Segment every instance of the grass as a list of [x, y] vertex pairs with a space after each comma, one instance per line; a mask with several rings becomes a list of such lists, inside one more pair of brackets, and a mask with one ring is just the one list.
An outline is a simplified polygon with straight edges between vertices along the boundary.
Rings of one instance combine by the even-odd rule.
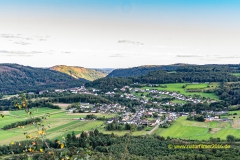
[[236, 76], [240, 77], [240, 73], [233, 73], [234, 76]]
[[[6, 116], [2, 119], [1, 117], [0, 122], [0, 128], [1, 128], [6, 125], [16, 122], [20, 121], [20, 120], [19, 118], [15, 118], [15, 117], [8, 115], [4, 115]], [[21, 120], [21, 121], [24, 121], [24, 119]]]
[[[151, 134], [155, 134], [166, 137], [168, 136], [176, 138], [189, 139], [206, 140], [211, 137], [225, 139], [227, 135], [233, 135], [237, 137], [240, 135], [240, 131], [237, 124], [233, 127], [229, 122], [205, 122], [187, 121], [186, 117], [182, 116], [177, 119], [172, 126], [166, 129], [160, 128], [156, 130]], [[98, 128], [100, 132], [107, 134], [111, 134], [113, 133], [120, 136], [129, 133], [129, 131], [106, 131], [104, 127], [104, 121], [83, 121], [73, 120], [73, 118], [85, 117], [89, 113], [73, 114], [69, 115], [64, 112], [55, 112], [62, 110], [57, 110], [45, 108], [38, 108], [37, 115], [41, 115], [47, 113], [53, 114], [44, 123], [45, 127], [46, 126], [50, 125], [50, 128], [47, 128], [47, 138], [52, 139], [59, 139], [63, 136], [70, 134], [74, 131], [76, 135], [81, 133], [83, 131], [89, 131]], [[32, 125], [28, 125], [23, 128], [16, 128], [8, 130], [0, 130], [0, 145], [7, 144], [11, 143], [12, 141], [16, 141], [27, 140], [23, 134], [25, 132], [31, 133], [32, 132], [36, 132], [36, 128]], [[23, 111], [11, 111], [10, 115], [6, 115], [4, 119], [1, 119], [0, 124], [1, 127], [8, 124], [19, 121], [25, 120], [27, 117]], [[141, 131], [136, 131], [132, 132], [132, 136], [145, 135], [153, 128], [149, 127]], [[115, 116], [114, 114], [106, 115], [107, 114], [96, 113], [97, 116]], [[232, 111], [229, 113], [235, 113], [240, 114], [240, 111]], [[20, 118], [16, 118], [14, 115], [19, 115]], [[233, 122], [237, 122], [240, 120], [236, 120]], [[210, 132], [210, 127], [212, 129]]]
[[116, 114], [111, 114], [95, 113], [67, 113], [67, 114], [64, 112], [57, 114], [51, 116], [51, 117], [56, 118], [83, 118], [87, 116], [85, 115], [93, 114], [97, 116], [98, 117], [100, 117], [111, 118], [116, 116]]
[[[30, 109], [30, 110], [35, 117], [42, 116], [46, 114], [47, 113], [54, 114], [59, 112], [63, 112], [62, 110], [58, 109], [42, 108], [34, 108]], [[16, 111], [10, 111], [10, 115], [14, 116], [18, 118], [27, 118], [29, 117], [25, 110], [20, 110]]]
[[193, 89], [191, 88], [195, 89], [202, 88], [203, 89], [207, 88], [208, 84], [206, 83], [201, 83], [199, 84], [187, 84], [186, 89]]
[[[197, 84], [181, 83], [174, 83], [170, 84], [163, 84], [167, 86], [167, 88], [157, 87], [143, 87], [143, 89], [156, 89], [164, 91], [175, 92], [179, 92], [179, 93], [184, 95], [187, 96], [191, 96], [189, 95], [193, 96], [195, 93], [195, 95], [199, 95], [203, 97], [217, 100], [219, 99], [218, 96], [213, 93], [196, 92], [189, 92], [185, 91], [185, 88], [184, 90], [183, 85], [187, 85], [187, 89], [189, 87], [197, 89], [197, 88], [206, 89], [207, 91], [208, 87], [207, 89], [208, 84], [205, 83], [201, 84]], [[213, 89], [216, 88], [218, 85], [218, 83], [211, 83], [208, 85], [213, 86], [209, 88]]]
[[85, 116], [91, 114], [98, 116], [96, 117], [104, 117], [104, 115], [107, 119], [108, 118], [116, 116], [116, 114], [111, 114], [97, 113], [71, 113], [66, 115], [73, 116], [75, 115], [87, 117]]
[[134, 94], [139, 98], [143, 97], [141, 95], [143, 94], [145, 96], [149, 93], [143, 92], [145, 93], [135, 93], [134, 91], [133, 95]]
[[[77, 134], [82, 132], [83, 131], [87, 131], [92, 130], [101, 126], [104, 122], [105, 121], [84, 121], [74, 120], [74, 118], [86, 117], [86, 115], [91, 114], [93, 114], [91, 113], [80, 113], [68, 114], [64, 111], [59, 109], [41, 108], [33, 108], [29, 110], [33, 113], [34, 117], [37, 117], [42, 116], [47, 113], [51, 114], [50, 115], [46, 120], [42, 122], [45, 126], [49, 126], [50, 128], [47, 127], [47, 138], [52, 139], [59, 138], [63, 135], [65, 136], [73, 131]], [[37, 130], [34, 125], [27, 125], [23, 128], [15, 128], [8, 130], [0, 130], [0, 145], [7, 144], [11, 143], [13, 141], [17, 141], [26, 140], [26, 139], [23, 133], [25, 132], [32, 133], [37, 131]], [[7, 113], [4, 118], [0, 120], [0, 128], [1, 128], [6, 125], [19, 121], [23, 121], [30, 118], [28, 114], [23, 110], [20, 110], [16, 111], [10, 111], [8, 115]], [[101, 117], [105, 116], [107, 118], [113, 117], [117, 115], [115, 114], [111, 114], [93, 113], [94, 114], [98, 116], [96, 117]]]
[[180, 104], [184, 103], [184, 104], [188, 102], [185, 101], [176, 99], [171, 101], [178, 104]]
[[72, 121], [63, 125], [61, 125], [57, 127], [51, 128], [53, 129], [48, 129], [48, 132], [53, 132], [67, 128], [70, 126], [80, 123], [80, 121], [74, 120], [76, 121]]
[[234, 116], [240, 116], [240, 110], [236, 110], [238, 111], [230, 111], [227, 113], [232, 114], [236, 113], [238, 114]]
[[[186, 117], [182, 116], [183, 117], [179, 117], [173, 125], [166, 129], [161, 128], [157, 129], [154, 133], [161, 136], [165, 137], [169, 136], [170, 137], [185, 139], [204, 140], [208, 140], [210, 137], [224, 139], [229, 135], [234, 135], [234, 136], [239, 138], [240, 130], [232, 128], [230, 123], [228, 122], [202, 122], [188, 121], [187, 122]], [[212, 128], [213, 131], [216, 131], [214, 132], [210, 132], [208, 128]]]
[[212, 121], [214, 122], [210, 122], [210, 128], [216, 128], [218, 122]]
[[58, 105], [61, 109], [66, 110], [68, 106], [72, 105], [68, 103], [53, 103], [54, 105]]
[[[232, 115], [226, 115], [220, 117], [225, 118], [226, 118], [234, 120], [240, 120], [240, 110], [236, 110], [238, 111], [230, 111], [227, 113], [232, 114]], [[233, 115], [235, 113], [237, 113], [237, 115]], [[234, 117], [235, 117], [235, 118], [234, 119]]]
[[76, 135], [82, 132], [83, 131], [87, 131], [94, 130], [94, 129], [99, 127], [100, 126], [105, 122], [101, 121], [73, 121], [66, 124], [55, 128], [48, 131], [48, 137], [52, 139], [61, 138], [62, 136], [66, 136], [68, 134], [72, 133], [74, 131]]
[[147, 118], [149, 121], [156, 120], [156, 118]]

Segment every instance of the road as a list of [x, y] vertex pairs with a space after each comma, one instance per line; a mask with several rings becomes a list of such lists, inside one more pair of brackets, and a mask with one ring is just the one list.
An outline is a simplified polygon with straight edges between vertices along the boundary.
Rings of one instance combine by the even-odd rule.
[[147, 134], [151, 135], [149, 134], [153, 134], [151, 133], [153, 132], [158, 128], [160, 127], [158, 126], [166, 122], [168, 120], [166, 119], [163, 121], [161, 121], [156, 125], [155, 126], [152, 130], [147, 133]]

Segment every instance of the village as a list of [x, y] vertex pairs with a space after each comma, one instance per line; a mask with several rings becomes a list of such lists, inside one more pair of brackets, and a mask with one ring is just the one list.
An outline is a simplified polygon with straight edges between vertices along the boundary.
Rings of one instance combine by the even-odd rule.
[[[111, 123], [114, 121], [124, 124], [130, 124], [152, 126], [160, 125], [164, 126], [166, 123], [170, 124], [176, 120], [180, 116], [189, 116], [190, 113], [192, 116], [196, 115], [196, 112], [189, 113], [183, 111], [179, 113], [175, 112], [166, 111], [160, 106], [171, 106], [184, 105], [183, 102], [202, 103], [203, 99], [195, 97], [187, 96], [181, 94], [176, 92], [162, 91], [154, 89], [131, 88], [130, 86], [125, 86], [121, 88], [115, 88], [114, 91], [109, 91], [105, 93], [101, 93], [99, 90], [92, 88], [88, 89], [83, 86], [80, 87], [78, 87], [67, 89], [55, 89], [55, 93], [70, 92], [73, 94], [88, 94], [97, 95], [101, 94], [105, 96], [113, 97], [118, 94], [122, 98], [138, 101], [142, 104], [137, 106], [136, 105], [136, 109], [133, 113], [129, 107], [118, 104], [97, 104], [81, 103], [78, 108], [69, 108], [66, 113], [87, 113], [92, 114], [96, 113], [111, 114], [115, 114], [119, 116], [117, 116], [106, 120], [106, 123]], [[214, 121], [230, 121], [226, 118], [219, 118], [220, 115], [226, 114], [228, 113], [224, 111], [220, 112], [215, 112], [211, 111], [207, 112], [202, 110], [202, 115], [204, 115], [205, 122]], [[149, 98], [160, 99], [168, 98], [182, 101], [182, 103], [175, 103], [171, 101], [153, 101]], [[152, 108], [146, 108], [145, 105], [150, 105], [154, 104], [158, 106], [158, 108], [150, 107]], [[42, 94], [49, 91], [42, 91], [38, 94]], [[152, 96], [150, 97], [144, 96], [148, 94]], [[81, 120], [85, 120], [83, 117]], [[140, 93], [140, 96], [137, 95]]]

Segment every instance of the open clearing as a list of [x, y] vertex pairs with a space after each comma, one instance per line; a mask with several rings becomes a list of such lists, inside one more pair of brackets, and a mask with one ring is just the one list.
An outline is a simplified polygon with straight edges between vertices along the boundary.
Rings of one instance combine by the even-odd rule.
[[240, 73], [233, 73], [233, 75], [240, 77]]
[[[203, 83], [196, 84], [188, 83], [175, 83], [171, 84], [161, 84], [168, 87], [167, 88], [159, 87], [143, 87], [143, 89], [155, 89], [163, 91], [178, 92], [186, 96], [194, 95], [199, 95], [203, 97], [217, 100], [219, 99], [218, 96], [213, 93], [197, 92], [188, 92], [182, 87], [185, 85], [187, 86], [186, 89], [191, 89], [189, 88], [205, 90], [217, 88], [216, 87], [220, 84], [216, 83], [209, 83], [211, 84]], [[209, 84], [209, 88], [207, 87]]]
[[[101, 117], [105, 116], [107, 118], [116, 116], [113, 114], [91, 113], [84, 113], [68, 114], [64, 111], [60, 109], [40, 108], [32, 108], [30, 110], [34, 116], [35, 117], [41, 117], [48, 113], [51, 115], [47, 119], [42, 122], [47, 128], [47, 138], [52, 139], [60, 138], [63, 136], [65, 136], [73, 131], [77, 134], [81, 133], [83, 131], [89, 131], [99, 127], [105, 122], [103, 121], [80, 121], [73, 118], [78, 118], [85, 117], [89, 114], [94, 114], [98, 116], [96, 117]], [[30, 133], [34, 135], [34, 133], [35, 135], [37, 130], [34, 125], [30, 124], [32, 125], [27, 125], [23, 128], [15, 128], [8, 130], [0, 130], [0, 145], [7, 144], [11, 143], [13, 141], [17, 141], [26, 140], [25, 135], [24, 137], [24, 132]], [[28, 114], [23, 110], [20, 110], [16, 111], [4, 112], [7, 113], [4, 118], [0, 119], [0, 128], [1, 128], [6, 125], [8, 125], [15, 122], [22, 121], [23, 121], [30, 118]]]
[[1, 113], [5, 115], [10, 115], [10, 112], [8, 111], [1, 111], [0, 113]]
[[229, 135], [234, 135], [234, 136], [239, 138], [240, 133], [239, 129], [232, 128], [230, 122], [202, 122], [188, 121], [187, 122], [186, 117], [182, 116], [183, 117], [179, 117], [173, 125], [166, 129], [162, 128], [157, 129], [154, 133], [161, 136], [165, 137], [169, 136], [170, 137], [186, 139], [205, 140], [209, 139], [210, 137], [217, 138], [225, 139]]
[[8, 100], [13, 97], [18, 97], [18, 95], [5, 95], [1, 98], [4, 99], [8, 99]]
[[61, 103], [53, 103], [53, 105], [57, 105], [64, 110], [66, 110], [68, 106], [72, 105], [71, 104]]

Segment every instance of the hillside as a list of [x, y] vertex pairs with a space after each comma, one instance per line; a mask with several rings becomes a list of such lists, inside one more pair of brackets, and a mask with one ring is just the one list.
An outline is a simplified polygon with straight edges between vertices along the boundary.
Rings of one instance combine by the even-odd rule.
[[[149, 70], [155, 67], [150, 67], [150, 69], [143, 67], [138, 67], [131, 69], [126, 69], [121, 72], [116, 72], [119, 70], [114, 70], [111, 74], [105, 78], [99, 79], [92, 82], [86, 83], [85, 86], [99, 89], [104, 92], [107, 91], [112, 91], [116, 88], [122, 87], [128, 85], [128, 86], [135, 83], [146, 84], [155, 84], [178, 83], [189, 83], [196, 82], [200, 83], [211, 82], [235, 82], [240, 81], [239, 77], [234, 75], [233, 73], [239, 73], [240, 70], [239, 65], [183, 65], [175, 66], [175, 71], [173, 66], [163, 66], [158, 68], [156, 67], [154, 68], [160, 70], [150, 71]], [[139, 75], [139, 72], [143, 69], [142, 73], [146, 73], [145, 74]], [[115, 74], [115, 76], [110, 76], [115, 73], [118, 73], [119, 77]], [[133, 70], [133, 73], [129, 72]], [[126, 77], [127, 74], [130, 77]], [[138, 74], [139, 76], [134, 76]], [[172, 71], [169, 70], [172, 69]]]
[[149, 73], [149, 72], [156, 71], [176, 72], [209, 72], [214, 71], [231, 72], [237, 75], [237, 73], [240, 73], [240, 65], [238, 64], [225, 64], [223, 65], [217, 64], [201, 65], [187, 64], [177, 63], [179, 64], [167, 65], [148, 65], [130, 68], [118, 69], [113, 70], [107, 77], [136, 77], [145, 75]]
[[113, 71], [115, 69], [113, 68], [88, 68], [90, 69], [97, 70], [95, 71], [101, 72], [107, 75]]
[[108, 74], [103, 72], [102, 72], [99, 70], [92, 69], [88, 69], [83, 67], [72, 66], [60, 65], [56, 65], [58, 66], [54, 66], [49, 69], [52, 70], [53, 70], [67, 74], [77, 79], [80, 78], [81, 78], [91, 81], [101, 78], [105, 77]]
[[142, 75], [144, 75], [150, 72], [151, 71], [163, 70], [168, 71], [173, 71], [177, 69], [179, 65], [168, 65], [164, 66], [160, 65], [144, 65], [146, 66], [142, 66], [130, 68], [116, 69], [111, 72], [107, 77], [136, 77]]
[[55, 71], [47, 69], [37, 68], [15, 64], [0, 64], [0, 92], [5, 93], [15, 93], [19, 91], [26, 91], [24, 90], [31, 91], [42, 90], [52, 88], [66, 88], [70, 87], [77, 86], [84, 84], [88, 80], [81, 79], [77, 80], [72, 77], [62, 73]]

